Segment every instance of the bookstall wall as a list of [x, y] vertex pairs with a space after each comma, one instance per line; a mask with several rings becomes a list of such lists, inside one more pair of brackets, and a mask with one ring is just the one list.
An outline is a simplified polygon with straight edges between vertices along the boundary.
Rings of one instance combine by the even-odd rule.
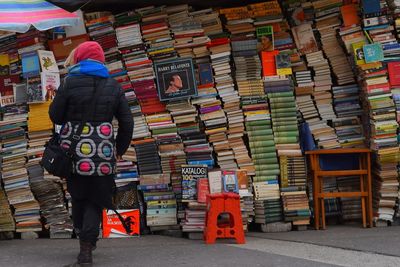
[[[395, 224], [399, 215], [398, 209], [399, 195], [398, 167], [399, 156], [398, 131], [400, 100], [400, 46], [398, 37], [400, 1], [319, 1], [258, 1], [242, 6], [211, 8], [192, 7], [187, 4], [141, 7], [126, 6], [125, 12], [95, 11], [93, 5], [82, 15], [83, 23], [74, 29], [57, 29], [41, 32], [34, 29], [22, 34], [2, 32], [0, 36], [0, 74], [1, 108], [0, 133], [1, 147], [0, 232], [37, 232], [50, 234], [52, 238], [72, 236], [73, 229], [70, 217], [71, 203], [64, 180], [46, 173], [39, 165], [44, 145], [55, 129], [47, 115], [49, 104], [67, 71], [63, 65], [70, 51], [85, 40], [96, 40], [105, 50], [107, 68], [124, 90], [132, 112], [134, 127], [131, 145], [123, 160], [117, 163], [116, 183], [118, 191], [132, 194], [129, 208], [140, 208], [144, 228], [151, 231], [180, 230], [192, 237], [200, 237], [204, 227], [207, 193], [234, 191], [240, 195], [244, 230], [250, 225], [284, 222], [296, 226], [309, 225], [313, 215], [309, 204], [312, 200], [312, 189], [307, 168], [307, 161], [301, 146], [300, 127], [307, 125], [317, 148], [333, 149], [337, 148], [366, 147], [373, 149], [374, 220], [377, 225]], [[325, 212], [344, 221], [361, 220], [360, 200], [356, 199], [325, 199]], [[360, 186], [357, 177], [331, 177], [324, 182], [324, 189], [328, 191], [350, 191]], [[121, 194], [116, 199], [116, 206], [128, 208]]]

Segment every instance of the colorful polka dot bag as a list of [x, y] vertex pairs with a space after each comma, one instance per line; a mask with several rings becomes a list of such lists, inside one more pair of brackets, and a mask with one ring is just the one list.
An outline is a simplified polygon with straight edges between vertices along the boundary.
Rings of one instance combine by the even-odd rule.
[[[115, 144], [113, 127], [110, 122], [104, 122], [100, 123], [92, 122], [86, 122], [83, 128], [76, 146], [73, 161], [73, 173], [85, 176], [103, 176], [115, 174], [115, 151], [114, 144]], [[67, 122], [63, 127], [60, 134], [60, 145], [64, 150], [68, 151], [73, 139], [77, 136], [76, 134], [80, 123]]]

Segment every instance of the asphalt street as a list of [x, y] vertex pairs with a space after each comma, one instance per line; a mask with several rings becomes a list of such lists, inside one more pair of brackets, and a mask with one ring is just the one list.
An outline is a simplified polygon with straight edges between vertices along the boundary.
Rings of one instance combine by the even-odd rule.
[[[116, 239], [100, 240], [97, 249], [94, 253], [94, 266], [231, 266], [326, 266], [360, 266], [364, 267], [375, 266], [400, 266], [400, 227], [396, 227], [365, 229], [341, 226], [342, 227], [332, 227], [324, 231], [307, 231], [269, 234], [263, 233], [248, 233], [245, 245], [237, 245], [231, 240], [220, 241], [214, 245], [205, 245], [202, 241], [179, 238], [151, 235], [127, 239]], [[36, 240], [22, 240], [0, 241], [0, 266], [10, 266], [14, 267], [25, 266], [63, 266], [73, 262], [78, 251], [78, 241], [68, 239], [60, 240], [38, 239]]]

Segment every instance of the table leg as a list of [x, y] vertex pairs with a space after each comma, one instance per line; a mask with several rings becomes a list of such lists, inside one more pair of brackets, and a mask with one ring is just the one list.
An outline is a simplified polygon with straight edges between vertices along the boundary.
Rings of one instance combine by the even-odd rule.
[[372, 189], [371, 170], [371, 161], [370, 152], [366, 153], [365, 154], [367, 158], [367, 182], [368, 198], [367, 196], [368, 202], [367, 204], [368, 208], [368, 215], [369, 227], [372, 227], [373, 225], [373, 215], [372, 196]]
[[[360, 199], [361, 203], [362, 221], [364, 229], [365, 228], [367, 227], [366, 210], [366, 197], [362, 196]], [[364, 183], [365, 176], [364, 175], [360, 175], [360, 192], [366, 192], [365, 188]], [[364, 158], [362, 154], [360, 154], [359, 161], [359, 168], [360, 170], [364, 168], [365, 168], [363, 162], [364, 164]]]
[[311, 162], [313, 173], [313, 193], [314, 213], [314, 225], [316, 230], [319, 230], [319, 218], [320, 214], [319, 213], [319, 200], [317, 195], [318, 195], [319, 186], [318, 183], [318, 177], [316, 171], [316, 160], [317, 156], [315, 155], [311, 155]]

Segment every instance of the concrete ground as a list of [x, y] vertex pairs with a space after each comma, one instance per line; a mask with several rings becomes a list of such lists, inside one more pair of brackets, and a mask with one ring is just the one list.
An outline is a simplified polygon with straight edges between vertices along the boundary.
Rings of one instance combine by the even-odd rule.
[[[400, 266], [400, 227], [395, 227], [364, 229], [354, 226], [330, 226], [327, 230], [323, 231], [310, 230], [306, 231], [282, 233], [248, 233], [245, 245], [237, 245], [232, 241], [228, 240], [220, 241], [214, 245], [205, 245], [202, 241], [153, 235], [144, 236], [137, 238], [100, 240], [97, 249], [94, 253], [94, 266], [256, 266], [305, 266], [309, 267], [318, 266], [360, 266], [364, 267], [373, 266]], [[0, 241], [0, 267], [35, 266], [63, 266], [73, 262], [76, 256], [78, 248], [78, 240], [60, 240], [39, 239], [35, 240], [22, 240]]]

